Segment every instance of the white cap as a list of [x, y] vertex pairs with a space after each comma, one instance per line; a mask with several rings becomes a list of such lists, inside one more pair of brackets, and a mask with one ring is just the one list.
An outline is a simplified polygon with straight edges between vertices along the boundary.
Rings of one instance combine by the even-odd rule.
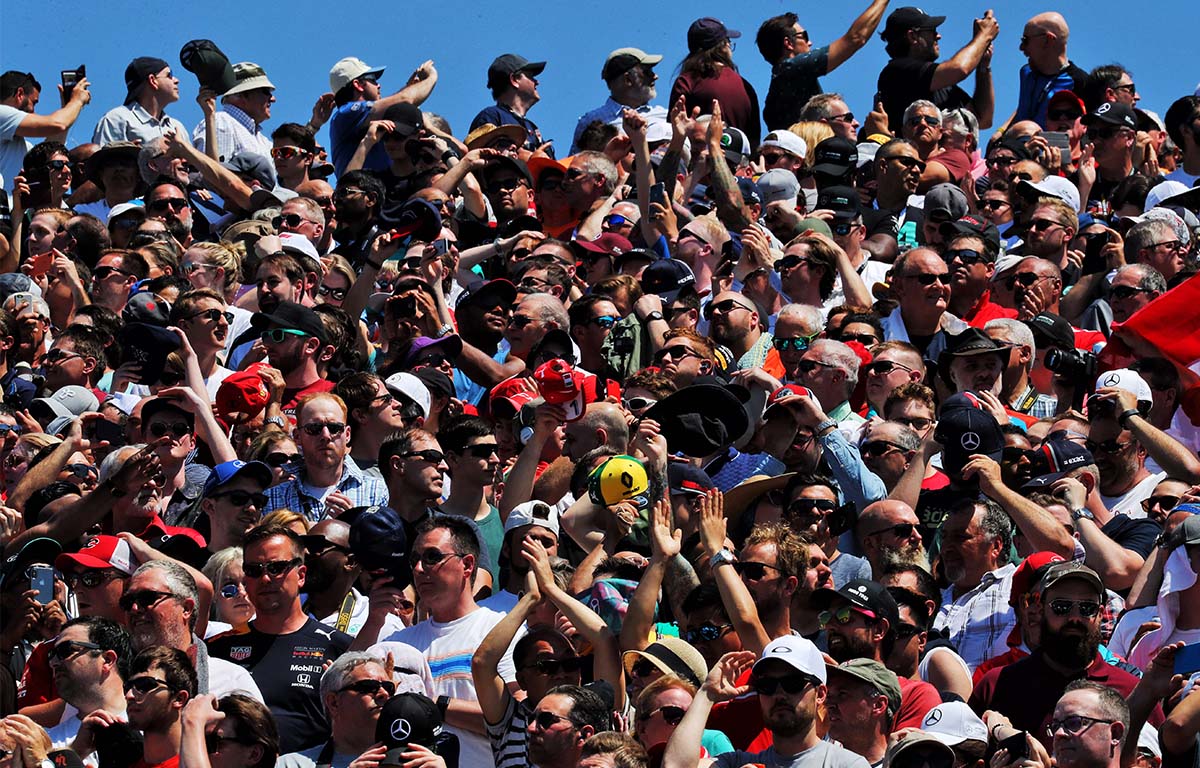
[[285, 232], [278, 235], [281, 245], [281, 251], [296, 253], [307, 257], [317, 264], [320, 264], [320, 257], [316, 248], [308, 238], [304, 235], [292, 232]]
[[648, 121], [646, 132], [646, 139], [648, 144], [672, 140], [673, 135], [673, 128], [669, 123], [659, 120]]
[[504, 533], [529, 525], [537, 525], [552, 531], [557, 538], [560, 534], [559, 516], [557, 508], [542, 501], [534, 500], [517, 505], [509, 514], [504, 524]]
[[1036, 183], [1025, 180], [1021, 180], [1017, 186], [1018, 192], [1028, 197], [1028, 191], [1032, 189], [1042, 196], [1055, 197], [1063, 200], [1070, 206], [1072, 210], [1078, 212], [1080, 207], [1080, 199], [1079, 192], [1076, 186], [1066, 178], [1059, 176], [1048, 176], [1041, 181]]
[[803, 138], [787, 130], [780, 129], [768, 133], [759, 148], [760, 153], [763, 147], [775, 147], [802, 159], [806, 158], [807, 152], [807, 144]]
[[329, 73], [331, 90], [336, 93], [352, 81], [361, 77], [366, 74], [372, 74], [381, 75], [386, 67], [372, 67], [356, 57], [348, 57], [342, 59], [335, 64]]
[[421, 380], [411, 373], [405, 372], [398, 372], [388, 377], [385, 381], [385, 387], [394, 395], [401, 395], [417, 404], [421, 407], [424, 418], [429, 418], [431, 403], [431, 397], [429, 391]]
[[1016, 266], [1027, 257], [1016, 254], [1006, 254], [997, 259], [994, 269], [994, 273], [991, 279], [994, 282], [999, 280], [1001, 275]]
[[789, 203], [789, 207], [794, 209], [801, 189], [800, 183], [793, 172], [782, 168], [778, 168], [767, 171], [757, 181], [762, 200], [764, 205], [778, 201], [783, 201]]
[[935, 737], [949, 746], [954, 746], [966, 740], [988, 741], [989, 737], [987, 726], [965, 702], [954, 701], [943, 703], [931, 709], [922, 721], [921, 730]]
[[771, 661], [783, 662], [800, 672], [816, 678], [824, 685], [828, 680], [824, 660], [820, 652], [812, 642], [803, 637], [786, 635], [771, 641], [763, 651], [762, 656], [754, 663], [753, 670], [757, 670], [764, 664]]
[[114, 219], [130, 211], [141, 211], [144, 218], [147, 215], [143, 204], [140, 199], [135, 202], [128, 202], [120, 203], [110, 209], [106, 220], [109, 225]]
[[1148, 384], [1140, 374], [1127, 368], [1108, 371], [1100, 374], [1096, 381], [1095, 388], [1108, 387], [1116, 387], [1136, 395], [1139, 402], [1153, 403], [1152, 393]]
[[1178, 181], [1172, 180], [1165, 180], [1152, 188], [1147, 195], [1144, 206], [1143, 212], [1147, 212], [1161, 204], [1165, 200], [1180, 194], [1188, 192], [1190, 188]]
[[1144, 748], [1150, 752], [1155, 756], [1161, 758], [1162, 754], [1159, 739], [1159, 735], [1157, 729], [1149, 723], [1145, 723], [1140, 730], [1137, 741], [1137, 747], [1140, 749]]
[[857, 144], [858, 158], [857, 167], [862, 168], [867, 164], [874, 161], [877, 153], [881, 145], [875, 142], [869, 141]]

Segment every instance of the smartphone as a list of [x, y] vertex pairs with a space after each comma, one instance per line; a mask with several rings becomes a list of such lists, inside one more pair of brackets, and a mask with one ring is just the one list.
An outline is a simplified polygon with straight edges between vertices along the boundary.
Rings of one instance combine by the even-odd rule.
[[1009, 758], [1010, 762], [1015, 761], [1022, 760], [1028, 757], [1028, 748], [1027, 735], [1025, 730], [999, 741], [996, 749], [1004, 749], [1008, 750]]
[[432, 243], [436, 255], [441, 256], [449, 252], [449, 240], [446, 238], [439, 238]]
[[1200, 643], [1193, 643], [1184, 646], [1175, 653], [1174, 664], [1174, 674], [1189, 675], [1200, 670]]
[[851, 503], [847, 503], [838, 507], [826, 517], [826, 523], [831, 536], [839, 536], [853, 528], [857, 519], [857, 512], [855, 504]]
[[36, 601], [43, 606], [54, 600], [54, 569], [47, 565], [35, 565], [30, 568], [32, 572], [30, 580], [30, 588], [37, 591]]
[[416, 307], [417, 301], [415, 295], [409, 295], [396, 298], [390, 303], [394, 306], [394, 316], [399, 317], [414, 317], [416, 313]]
[[106, 442], [113, 447], [125, 445], [125, 431], [120, 425], [105, 419], [94, 419], [89, 422], [86, 431], [86, 436], [89, 441]]
[[1085, 241], [1085, 256], [1080, 271], [1085, 275], [1105, 271], [1106, 267], [1106, 262], [1102, 253], [1103, 249], [1111, 240], [1111, 232], [1107, 230], [1103, 232], [1088, 233], [1084, 235]]
[[1062, 165], [1068, 165], [1070, 161], [1070, 143], [1068, 133], [1055, 131], [1053, 132], [1043, 132], [1040, 134], [1047, 142], [1051, 147], [1059, 150]]
[[649, 202], [659, 204], [665, 208], [667, 204], [665, 186], [664, 182], [658, 182], [651, 186], [649, 192]]
[[55, 256], [54, 252], [52, 251], [34, 257], [29, 261], [30, 267], [29, 276], [36, 277], [46, 274], [52, 266]]
[[68, 101], [71, 97], [74, 88], [77, 83], [85, 77], [86, 73], [86, 69], [85, 65], [81, 65], [76, 70], [61, 70], [60, 72], [63, 89], [62, 97], [64, 102]]

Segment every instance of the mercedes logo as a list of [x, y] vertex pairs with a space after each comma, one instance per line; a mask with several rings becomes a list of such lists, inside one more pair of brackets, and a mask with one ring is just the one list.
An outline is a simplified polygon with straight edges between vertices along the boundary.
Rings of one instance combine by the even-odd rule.
[[935, 725], [941, 720], [942, 714], [940, 708], [933, 708], [928, 714], [923, 724], [924, 727]]
[[1117, 386], [1120, 382], [1120, 378], [1118, 374], [1113, 373], [1106, 377], [1102, 384], [1105, 386]]
[[1111, 102], [1106, 102], [1099, 107], [1096, 111], [1096, 114], [1099, 115], [1107, 113], [1111, 108]]
[[963, 449], [970, 451], [976, 450], [980, 447], [981, 441], [979, 435], [974, 432], [965, 432], [961, 438], [961, 445]]
[[392, 739], [398, 742], [406, 742], [410, 736], [411, 730], [410, 722], [403, 718], [399, 718], [392, 722], [390, 729], [390, 735]]

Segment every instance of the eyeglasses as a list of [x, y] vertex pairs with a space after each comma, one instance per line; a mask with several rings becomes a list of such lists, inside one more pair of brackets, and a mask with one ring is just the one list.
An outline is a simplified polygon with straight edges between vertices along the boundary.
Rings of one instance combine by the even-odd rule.
[[94, 281], [101, 281], [108, 278], [115, 273], [123, 275], [127, 277], [132, 276], [129, 272], [110, 265], [97, 266], [93, 271], [92, 276]]
[[682, 345], [669, 346], [659, 350], [653, 355], [656, 362], [661, 363], [668, 359], [679, 361], [691, 357], [701, 358], [701, 356], [687, 347]]
[[153, 422], [146, 427], [147, 431], [155, 438], [161, 438], [169, 433], [175, 438], [180, 438], [191, 433], [191, 427], [185, 422]]
[[775, 349], [781, 352], [792, 351], [796, 351], [803, 352], [808, 350], [812, 341], [820, 335], [820, 330], [818, 332], [809, 337], [802, 336], [786, 338], [777, 337], [773, 338], [772, 343]]
[[794, 31], [788, 34], [787, 37], [793, 39], [799, 39], [808, 43], [809, 39], [809, 35], [807, 31], [802, 29], [798, 31]]
[[901, 452], [907, 452], [904, 447], [892, 442], [884, 440], [874, 440], [864, 443], [859, 446], [860, 453], [867, 458], [879, 458], [887, 454], [893, 450]]
[[305, 337], [310, 335], [306, 332], [295, 329], [285, 328], [274, 328], [272, 329], [264, 330], [260, 335], [261, 340], [268, 343], [281, 344], [290, 337]]
[[1035, 273], [1030, 272], [1016, 274], [1010, 277], [1004, 282], [1008, 290], [1013, 290], [1018, 283], [1022, 286], [1027, 288], [1030, 287], [1043, 278]]
[[415, 458], [420, 461], [426, 462], [432, 464], [441, 464], [445, 459], [445, 454], [439, 450], [433, 449], [426, 449], [418, 451], [411, 451], [399, 454], [400, 458]]
[[569, 168], [565, 175], [565, 178], [571, 181], [579, 179], [590, 174], [578, 168]]
[[205, 741], [206, 751], [210, 754], [218, 754], [221, 750], [221, 745], [225, 743], [233, 743], [248, 746], [252, 746], [260, 742], [254, 741], [249, 741], [236, 737], [222, 736], [214, 732], [205, 734]]
[[917, 526], [911, 523], [902, 523], [879, 529], [870, 533], [865, 534], [864, 538], [878, 535], [889, 534], [898, 538], [908, 538], [912, 536]]
[[1048, 602], [1053, 613], [1057, 616], [1066, 616], [1070, 614], [1072, 610], [1077, 608], [1080, 615], [1085, 618], [1090, 618], [1096, 615], [1099, 611], [1101, 606], [1098, 601], [1079, 600], [1075, 601], [1067, 599], [1058, 599]]
[[1165, 248], [1166, 250], [1178, 252], [1184, 250], [1184, 246], [1180, 240], [1173, 240], [1171, 241], [1164, 241], [1156, 243], [1149, 247], [1156, 248]]
[[526, 666], [526, 668], [532, 668], [543, 674], [553, 676], [561, 672], [572, 673], [579, 671], [583, 665], [583, 658], [576, 656], [556, 658], [545, 658], [539, 659]]
[[1131, 286], [1115, 286], [1110, 289], [1110, 299], [1117, 300], [1127, 300], [1141, 293], [1150, 293], [1151, 291], [1142, 288]]
[[708, 621], [696, 627], [689, 629], [685, 632], [684, 637], [685, 641], [691, 644], [699, 642], [710, 642], [718, 639], [733, 630], [733, 625], [729, 623], [718, 625], [713, 624]]
[[231, 583], [222, 586], [218, 592], [219, 595], [224, 599], [233, 599], [245, 590], [243, 585]]
[[789, 255], [782, 258], [775, 262], [773, 266], [774, 270], [781, 274], [803, 265], [811, 264], [811, 259], [793, 255]]
[[487, 459], [498, 452], [498, 443], [480, 443], [482, 444], [469, 445], [464, 447], [462, 453], [465, 455], [469, 455], [477, 459]]
[[818, 517], [833, 511], [837, 508], [837, 504], [834, 500], [801, 498], [792, 501], [788, 506], [786, 512], [791, 517]]
[[848, 235], [859, 225], [852, 222], [835, 222], [832, 227], [833, 234], [840, 237], [844, 237]]
[[960, 249], [949, 249], [943, 255], [943, 259], [948, 263], [952, 263], [957, 259], [965, 265], [969, 265], [987, 261], [987, 256], [977, 250], [962, 248]]
[[655, 714], [661, 714], [664, 720], [668, 725], [677, 726], [681, 721], [687, 711], [682, 707], [671, 705], [665, 705], [639, 715], [638, 719], [643, 722], [650, 720]]
[[1160, 496], [1152, 496], [1145, 499], [1141, 502], [1142, 509], [1148, 513], [1157, 506], [1160, 509], [1164, 512], [1170, 512], [1180, 502], [1180, 497], [1176, 496], [1171, 496], [1164, 495]]
[[1097, 723], [1112, 724], [1114, 720], [1095, 718], [1079, 715], [1073, 715], [1062, 719], [1052, 719], [1047, 726], [1047, 735], [1051, 737], [1061, 728], [1069, 736], [1077, 736]]
[[70, 165], [69, 161], [65, 160], [54, 160], [46, 161], [46, 168], [55, 171], [61, 171]]
[[1001, 167], [1006, 168], [1014, 164], [1019, 160], [1016, 157], [1004, 156], [995, 157], [986, 159], [985, 164], [989, 167]]
[[125, 681], [123, 687], [126, 694], [134, 692], [135, 697], [139, 698], [143, 697], [156, 690], [164, 687], [171, 691], [175, 690], [166, 681], [156, 678], [148, 676], [141, 676]]
[[1081, 117], [1082, 113], [1076, 110], [1048, 110], [1047, 115], [1049, 121], [1063, 121], [1070, 120], [1072, 121]]
[[81, 641], [72, 641], [68, 640], [59, 642], [52, 647], [49, 652], [49, 657], [55, 661], [63, 662], [73, 657], [85, 652], [98, 653], [103, 650], [100, 646], [94, 643]]
[[856, 341], [866, 347], [871, 347], [880, 342], [879, 337], [874, 334], [861, 333], [859, 334], [842, 334], [839, 339], [844, 343], [852, 341]]
[[1131, 440], [1123, 443], [1114, 438], [1098, 443], [1089, 439], [1085, 441], [1085, 446], [1093, 455], [1097, 453], [1115, 454], [1123, 450], [1134, 442]]
[[784, 152], [764, 152], [760, 153], [765, 165], [773, 165], [786, 159], [792, 156]]
[[300, 427], [307, 434], [314, 437], [321, 435], [324, 430], [328, 429], [332, 436], [338, 436], [345, 432], [346, 427], [346, 423], [336, 422], [311, 422]]
[[561, 716], [547, 711], [539, 711], [532, 720], [538, 729], [544, 731], [549, 729], [557, 723], [561, 721], [570, 723], [573, 728], [575, 723], [568, 717]]
[[340, 301], [344, 300], [349, 290], [345, 288], [333, 288], [322, 284], [318, 289], [318, 294], [323, 297], [331, 297], [335, 300]]
[[186, 261], [181, 264], [181, 269], [185, 275], [190, 275], [199, 270], [216, 268], [216, 266], [214, 265], [190, 261]]
[[452, 552], [443, 552], [436, 549], [432, 548], [426, 550], [416, 557], [416, 561], [418, 562], [427, 570], [435, 568], [450, 558], [459, 557], [463, 557], [462, 553]]
[[290, 228], [297, 228], [306, 221], [303, 217], [295, 213], [282, 214], [273, 218], [271, 221], [273, 227], [278, 231], [284, 225]]
[[902, 424], [904, 424], [919, 432], [923, 432], [933, 424], [933, 419], [921, 417], [895, 417], [889, 420]]
[[272, 158], [276, 160], [287, 160], [296, 157], [301, 157], [306, 156], [310, 153], [301, 148], [294, 146], [273, 147], [270, 153]]
[[933, 285], [935, 282], [944, 285], [949, 285], [950, 281], [950, 276], [947, 271], [946, 273], [915, 273], [901, 276], [904, 277], [914, 279], [920, 284], [927, 287]]
[[70, 589], [76, 589], [81, 586], [88, 589], [93, 589], [112, 580], [124, 576], [120, 572], [110, 569], [91, 569], [73, 573], [64, 574], [63, 581]]
[[238, 489], [210, 495], [208, 498], [215, 499], [219, 499], [223, 498], [228, 499], [231, 504], [237, 507], [245, 507], [252, 504], [257, 508], [263, 508], [267, 504], [268, 498], [265, 493], [256, 493]]
[[855, 122], [855, 116], [853, 112], [847, 112], [837, 115], [832, 115], [825, 118], [826, 121], [841, 122], [848, 124]]
[[166, 599], [176, 597], [173, 593], [154, 590], [140, 590], [125, 593], [118, 601], [119, 607], [126, 612], [130, 612], [135, 608], [146, 611], [153, 608]]
[[300, 462], [302, 458], [301, 454], [297, 453], [293, 453], [289, 454], [281, 452], [272, 452], [263, 459], [264, 463], [273, 468], [280, 468], [290, 464], [296, 464]]
[[630, 668], [630, 672], [634, 677], [643, 678], [651, 675], [656, 671], [661, 671], [653, 663], [648, 660], [643, 658], [634, 663]]
[[657, 399], [642, 397], [633, 397], [623, 401], [624, 406], [631, 411], [641, 411], [655, 405], [658, 401]]
[[523, 315], [513, 314], [507, 324], [518, 329], [524, 328], [527, 325], [534, 322], [534, 319]]
[[847, 605], [840, 608], [835, 611], [831, 610], [822, 611], [818, 616], [819, 623], [823, 627], [835, 622], [839, 625], [846, 626], [853, 620], [857, 614], [873, 621], [877, 618], [876, 614], [871, 611], [853, 606]]
[[734, 299], [727, 299], [720, 302], [710, 303], [705, 306], [704, 315], [706, 319], [711, 319], [715, 313], [719, 313], [725, 315], [729, 314], [736, 310], [752, 311], [749, 308]]
[[525, 186], [526, 182], [522, 179], [517, 177], [513, 177], [508, 179], [492, 181], [487, 185], [486, 190], [489, 194], [498, 194], [504, 191], [509, 191], [517, 189], [518, 187]]
[[588, 319], [584, 324], [592, 324], [604, 329], [611, 329], [620, 318], [613, 316], [599, 316]]
[[912, 372], [914, 369], [894, 361], [886, 360], [876, 360], [863, 367], [868, 375], [885, 376], [891, 373], [898, 368], [907, 372]]
[[913, 126], [923, 123], [930, 126], [941, 126], [941, 118], [936, 116], [926, 115], [915, 115], [906, 121], [906, 125]]
[[818, 367], [834, 369], [838, 369], [838, 366], [820, 361], [809, 359], [802, 359], [797, 365], [798, 371], [807, 374], [815, 371]]
[[395, 683], [390, 680], [360, 679], [337, 690], [339, 693], [350, 692], [372, 696], [376, 696], [381, 689], [384, 690], [389, 698], [393, 696], [395, 692]]
[[734, 570], [741, 578], [753, 581], [759, 581], [766, 577], [766, 569], [771, 569], [780, 573], [781, 569], [776, 566], [757, 562], [739, 562], [733, 563]]
[[183, 198], [162, 198], [160, 199], [146, 203], [144, 207], [153, 212], [164, 212], [169, 209], [176, 212], [181, 211], [188, 207], [188, 201]]
[[752, 675], [749, 681], [750, 687], [758, 693], [767, 696], [775, 695], [779, 690], [788, 695], [796, 695], [801, 693], [810, 686], [820, 684], [815, 678], [807, 675], [789, 675], [782, 677], [769, 677]]
[[335, 200], [338, 199], [342, 199], [354, 196], [365, 195], [367, 194], [362, 188], [352, 187], [339, 188], [335, 189], [333, 196]]
[[290, 560], [263, 562], [243, 562], [243, 572], [246, 577], [258, 579], [266, 575], [273, 579], [282, 576], [304, 563], [301, 558], [294, 558]]
[[199, 318], [216, 324], [222, 317], [228, 325], [234, 323], [234, 317], [233, 312], [212, 308], [194, 314], [185, 318], [187, 320], [191, 320]]

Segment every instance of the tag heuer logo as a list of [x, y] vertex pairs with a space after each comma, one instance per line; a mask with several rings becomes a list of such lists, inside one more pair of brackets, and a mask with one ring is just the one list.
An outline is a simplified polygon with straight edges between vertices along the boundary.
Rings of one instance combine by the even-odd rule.
[[237, 646], [230, 649], [230, 659], [235, 662], [247, 660], [251, 655], [252, 647], [244, 646]]

